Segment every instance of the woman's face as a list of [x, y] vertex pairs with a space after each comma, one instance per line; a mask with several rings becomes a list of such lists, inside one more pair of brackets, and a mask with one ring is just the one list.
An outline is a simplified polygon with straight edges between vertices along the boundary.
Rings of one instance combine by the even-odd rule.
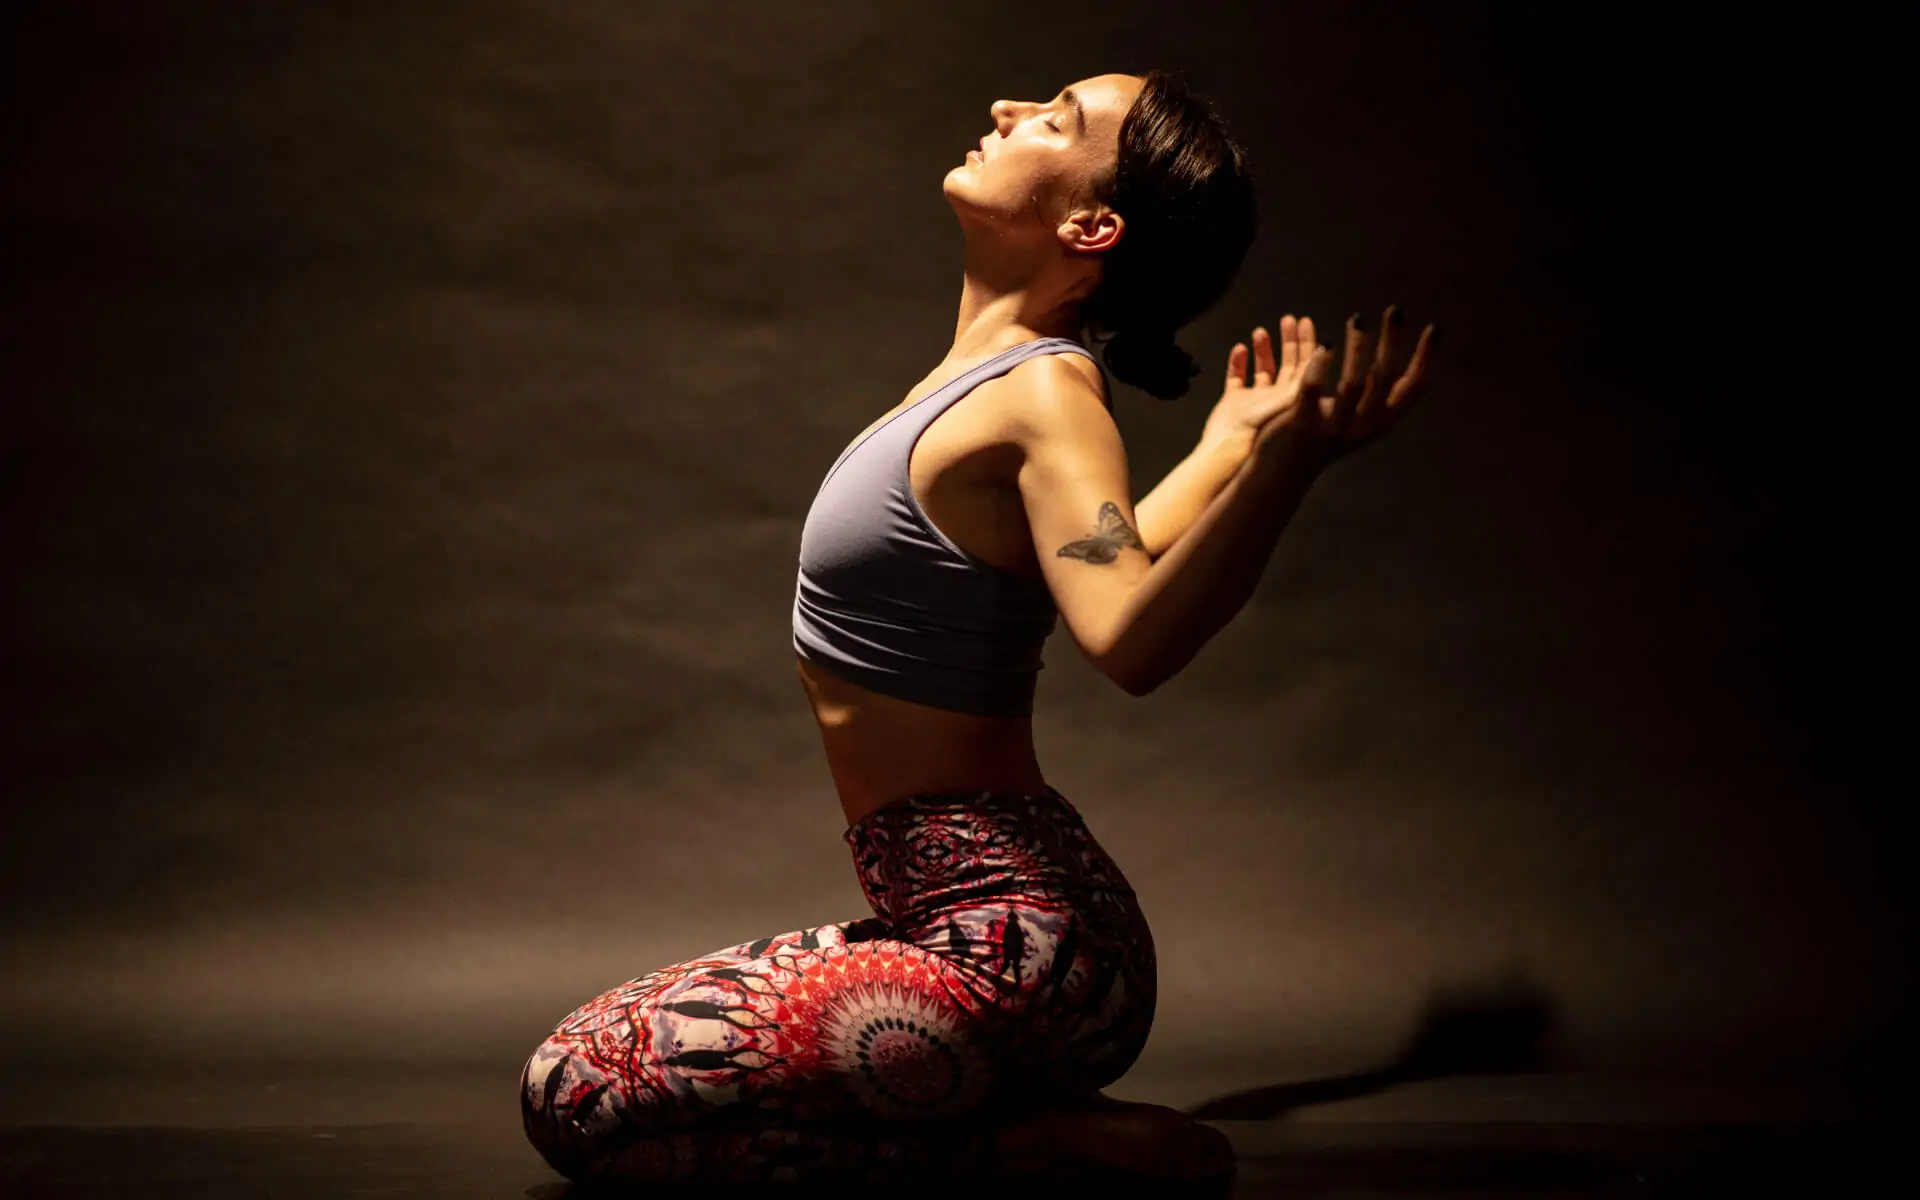
[[991, 222], [997, 235], [1056, 230], [1074, 205], [1087, 203], [1092, 183], [1116, 164], [1120, 126], [1146, 80], [1135, 75], [1109, 74], [1073, 82], [1047, 101], [996, 100], [990, 110], [994, 128], [968, 156], [967, 163], [948, 172], [943, 188], [965, 225], [972, 218]]

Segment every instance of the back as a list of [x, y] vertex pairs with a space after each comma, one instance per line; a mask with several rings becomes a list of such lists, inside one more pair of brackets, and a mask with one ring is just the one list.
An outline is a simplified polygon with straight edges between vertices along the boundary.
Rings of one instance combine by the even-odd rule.
[[968, 555], [935, 527], [913, 494], [909, 470], [913, 448], [931, 423], [981, 383], [999, 377], [1034, 355], [1068, 352], [1094, 357], [1081, 343], [1065, 338], [1041, 338], [1016, 345], [965, 372], [904, 410], [843, 451], [822, 482], [803, 528], [793, 618], [793, 646], [801, 657], [871, 691], [939, 708], [988, 716], [1029, 716], [1044, 642], [1058, 621], [1053, 599], [1043, 580], [1012, 573]]

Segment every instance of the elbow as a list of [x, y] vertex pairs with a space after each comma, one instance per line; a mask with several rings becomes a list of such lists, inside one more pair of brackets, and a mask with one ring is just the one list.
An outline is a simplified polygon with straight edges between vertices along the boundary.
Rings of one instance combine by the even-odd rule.
[[1080, 645], [1086, 656], [1099, 672], [1127, 694], [1136, 697], [1143, 697], [1153, 692], [1182, 668], [1190, 655], [1182, 655], [1171, 647], [1153, 644], [1139, 635], [1140, 629], [1113, 628], [1103, 631], [1103, 636], [1082, 639]]
[[1100, 666], [1103, 674], [1122, 690], [1131, 696], [1144, 697], [1158, 688], [1167, 678], [1166, 673], [1150, 670], [1141, 665], [1101, 662]]
[[1129, 695], [1137, 698], [1144, 697], [1155, 691], [1163, 680], [1158, 678], [1140, 677], [1127, 677], [1115, 679], [1116, 684]]
[[1198, 645], [1190, 647], [1157, 647], [1151, 653], [1137, 647], [1132, 655], [1110, 652], [1095, 659], [1095, 665], [1113, 683], [1131, 696], [1143, 697], [1153, 692], [1184, 669], [1199, 649]]

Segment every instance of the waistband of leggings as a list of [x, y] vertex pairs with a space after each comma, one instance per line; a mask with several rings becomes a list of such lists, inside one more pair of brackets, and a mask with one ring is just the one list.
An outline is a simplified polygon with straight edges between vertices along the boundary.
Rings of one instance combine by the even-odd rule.
[[845, 831], [844, 838], [853, 843], [865, 830], [912, 822], [925, 816], [976, 812], [984, 816], [999, 814], [1026, 814], [1032, 810], [1051, 811], [1075, 823], [1084, 823], [1081, 815], [1072, 803], [1055, 788], [1049, 786], [1045, 792], [1037, 793], [986, 790], [920, 793], [896, 800], [865, 815]]

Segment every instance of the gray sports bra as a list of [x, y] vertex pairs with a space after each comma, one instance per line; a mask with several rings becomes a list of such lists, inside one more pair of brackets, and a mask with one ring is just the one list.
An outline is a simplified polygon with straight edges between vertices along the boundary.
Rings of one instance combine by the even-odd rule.
[[1030, 716], [1043, 644], [1056, 625], [1057, 609], [1045, 581], [1012, 573], [968, 555], [935, 527], [914, 497], [908, 469], [913, 446], [934, 420], [983, 381], [999, 377], [1034, 355], [1072, 352], [1095, 358], [1085, 346], [1071, 339], [1050, 336], [1016, 345], [965, 372], [891, 418], [842, 452], [822, 482], [802, 530], [797, 588], [792, 613], [793, 646], [801, 657], [872, 691], [940, 708], [983, 715]]

